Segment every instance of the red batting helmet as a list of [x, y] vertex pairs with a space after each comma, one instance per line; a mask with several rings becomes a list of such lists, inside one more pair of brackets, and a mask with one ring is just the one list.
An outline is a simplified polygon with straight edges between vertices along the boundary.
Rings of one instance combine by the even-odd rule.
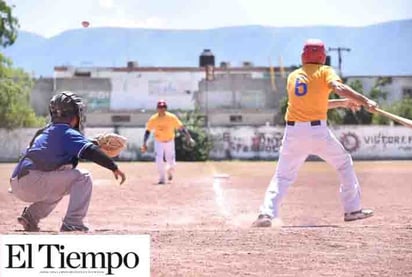
[[162, 99], [158, 101], [157, 104], [157, 108], [166, 108], [167, 110], [167, 104], [165, 100]]
[[301, 56], [303, 65], [304, 64], [308, 63], [319, 64], [324, 64], [326, 60], [326, 53], [324, 44], [321, 40], [317, 39], [310, 39], [305, 42], [303, 49], [302, 55]]

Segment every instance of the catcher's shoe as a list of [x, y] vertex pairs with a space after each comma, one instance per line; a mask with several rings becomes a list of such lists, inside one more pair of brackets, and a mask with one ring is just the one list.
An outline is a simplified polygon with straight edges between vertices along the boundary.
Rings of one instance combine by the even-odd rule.
[[60, 229], [60, 232], [73, 232], [77, 231], [84, 232], [88, 232], [89, 230], [90, 229], [86, 226], [82, 225], [71, 225], [64, 222], [63, 222]]
[[262, 214], [258, 216], [257, 220], [252, 223], [252, 227], [271, 227], [272, 225], [272, 221], [270, 216], [268, 215]]
[[22, 225], [24, 230], [24, 231], [31, 232], [36, 232], [40, 231], [40, 228], [39, 228], [37, 223], [26, 207], [25, 207], [21, 215], [17, 219], [18, 223]]
[[363, 219], [373, 216], [373, 210], [369, 209], [362, 209], [360, 210], [344, 214], [344, 221], [351, 221]]

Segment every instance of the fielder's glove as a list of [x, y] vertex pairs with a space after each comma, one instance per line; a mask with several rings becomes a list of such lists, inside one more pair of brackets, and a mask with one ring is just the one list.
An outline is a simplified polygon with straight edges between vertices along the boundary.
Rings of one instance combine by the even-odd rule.
[[190, 139], [186, 141], [187, 146], [190, 148], [194, 148], [196, 145], [196, 143], [194, 139], [192, 138], [190, 138]]
[[122, 150], [126, 148], [127, 144], [127, 138], [124, 137], [120, 135], [113, 133], [104, 133], [106, 134], [101, 134], [92, 139], [93, 142], [99, 146], [100, 150], [110, 157], [115, 157], [119, 155]]

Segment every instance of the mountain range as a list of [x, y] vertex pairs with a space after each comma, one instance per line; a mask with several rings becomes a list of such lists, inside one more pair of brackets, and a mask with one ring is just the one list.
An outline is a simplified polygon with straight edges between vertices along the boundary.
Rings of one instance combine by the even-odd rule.
[[[36, 76], [52, 77], [54, 66], [126, 66], [128, 61], [136, 61], [139, 66], [176, 67], [186, 66], [195, 67], [199, 65], [199, 56], [204, 49], [210, 49], [215, 56], [216, 64], [227, 61], [232, 66], [239, 66], [246, 61], [258, 66], [299, 65], [302, 46], [306, 38], [318, 38], [323, 40], [328, 48], [348, 47], [351, 51], [342, 51], [342, 75], [347, 76], [374, 76], [387, 75], [391, 76], [412, 75], [412, 19], [395, 21], [361, 27], [321, 26], [288, 27], [245, 26], [220, 28], [204, 30], [169, 30], [130, 28], [111, 28], [107, 27], [75, 29], [66, 31], [50, 38], [46, 38], [30, 32], [20, 31], [15, 44], [2, 50], [4, 54], [12, 59], [15, 66], [20, 67]], [[329, 51], [332, 66], [338, 68], [338, 51]]]

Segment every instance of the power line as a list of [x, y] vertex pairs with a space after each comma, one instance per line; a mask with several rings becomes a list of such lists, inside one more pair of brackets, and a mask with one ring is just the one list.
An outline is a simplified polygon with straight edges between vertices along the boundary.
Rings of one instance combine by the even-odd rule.
[[338, 53], [338, 60], [339, 74], [342, 75], [342, 57], [341, 52], [344, 51], [350, 52], [352, 50], [349, 48], [341, 47], [333, 48], [329, 47], [328, 50], [329, 51], [337, 51]]

